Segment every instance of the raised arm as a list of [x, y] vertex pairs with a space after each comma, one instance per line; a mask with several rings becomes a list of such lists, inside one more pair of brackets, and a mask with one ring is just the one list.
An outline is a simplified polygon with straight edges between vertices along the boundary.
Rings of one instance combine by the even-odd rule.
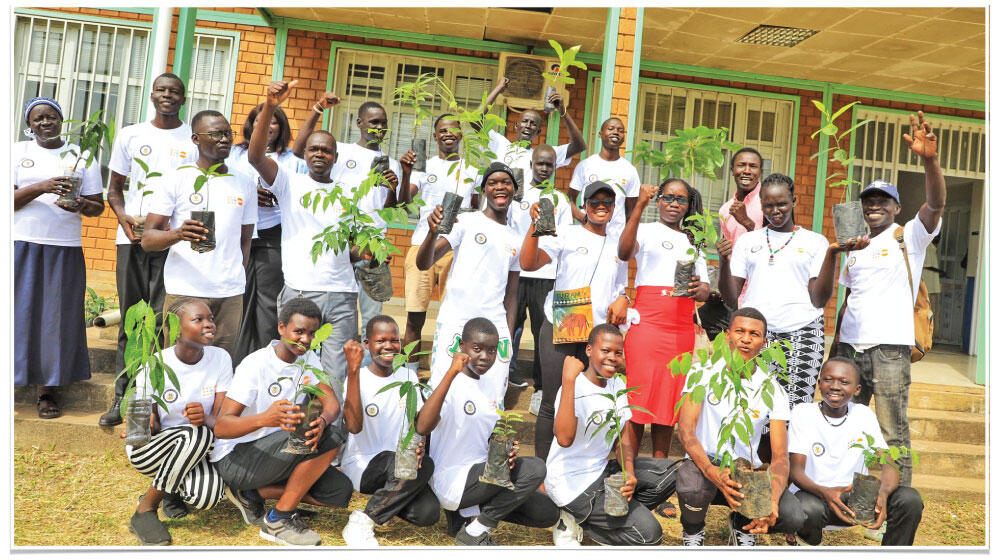
[[717, 246], [719, 257], [719, 273], [718, 282], [720, 293], [728, 306], [735, 309], [738, 305], [738, 299], [745, 283], [745, 278], [736, 277], [732, 275], [730, 267], [730, 261], [733, 249], [733, 243], [727, 239], [723, 238], [718, 241]]
[[840, 253], [864, 249], [871, 242], [867, 236], [860, 236], [855, 240], [851, 240], [843, 245], [834, 243], [829, 246], [826, 253], [824, 262], [818, 276], [810, 279], [808, 285], [811, 303], [814, 307], [821, 308], [825, 307], [833, 293], [835, 288], [834, 270], [837, 265], [838, 256]]
[[571, 158], [587, 149], [587, 145], [579, 128], [573, 119], [566, 110], [561, 94], [557, 92], [553, 92], [548, 96], [548, 101], [554, 105], [560, 113], [562, 122], [564, 123], [569, 136], [570, 142], [567, 151], [567, 160]]
[[324, 93], [314, 105], [308, 116], [304, 121], [295, 138], [292, 149], [293, 153], [296, 157], [302, 158], [305, 150], [307, 138], [314, 130], [324, 110], [339, 104], [342, 98], [329, 91]]
[[561, 394], [554, 420], [553, 431], [558, 445], [564, 448], [571, 446], [576, 438], [577, 420], [575, 412], [575, 390], [576, 378], [584, 369], [584, 364], [578, 359], [572, 356], [567, 356], [564, 360], [562, 374]]
[[270, 82], [262, 109], [255, 121], [253, 131], [247, 152], [248, 161], [257, 171], [266, 184], [273, 185], [278, 172], [278, 164], [266, 155], [268, 132], [271, 120], [277, 107], [290, 96], [292, 88], [297, 84], [298, 79], [291, 82], [277, 81]]
[[922, 111], [918, 111], [917, 116], [910, 115], [911, 129], [911, 134], [904, 134], [903, 138], [907, 143], [912, 151], [921, 157], [925, 171], [925, 201], [918, 211], [918, 216], [926, 231], [933, 232], [941, 216], [946, 203], [946, 186], [944, 177], [937, 154], [937, 137], [932, 131], [930, 125], [926, 120]]
[[416, 259], [416, 263], [419, 270], [424, 271], [428, 270], [443, 256], [452, 248], [450, 243], [447, 239], [438, 237], [437, 229], [443, 217], [443, 208], [438, 204], [428, 217], [429, 231], [418, 251]]
[[361, 432], [363, 425], [363, 410], [360, 392], [360, 367], [363, 357], [364, 349], [358, 341], [351, 339], [346, 342], [343, 347], [347, 364], [347, 381], [343, 407], [344, 423], [350, 433], [357, 434]]
[[440, 413], [447, 393], [455, 377], [461, 373], [469, 359], [467, 355], [457, 351], [451, 365], [446, 373], [418, 413], [416, 419], [416, 433], [426, 436], [432, 432], [440, 420]]
[[657, 187], [653, 185], [642, 184], [640, 190], [640, 194], [637, 201], [637, 211], [632, 211], [629, 215], [625, 226], [619, 240], [618, 249], [618, 258], [623, 261], [628, 261], [634, 257], [637, 249], [637, 231], [642, 215], [643, 211], [656, 196], [658, 191]]
[[524, 239], [519, 257], [519, 263], [522, 270], [527, 271], [535, 271], [552, 261], [550, 257], [544, 250], [539, 249], [539, 237], [534, 236], [535, 226], [535, 222], [539, 217], [538, 204], [537, 202], [532, 205], [529, 212], [532, 219], [532, 223], [529, 228]]

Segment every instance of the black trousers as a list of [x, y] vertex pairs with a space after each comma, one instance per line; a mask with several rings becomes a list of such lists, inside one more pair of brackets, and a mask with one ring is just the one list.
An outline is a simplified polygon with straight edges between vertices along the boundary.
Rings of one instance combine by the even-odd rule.
[[[516, 315], [514, 325], [515, 330], [522, 327], [526, 318], [530, 317], [530, 328], [534, 342], [534, 347], [532, 367], [532, 377], [534, 389], [538, 390], [542, 389], [539, 335], [542, 325], [545, 320], [544, 303], [548, 293], [553, 289], [554, 279], [531, 278], [522, 276], [519, 281], [517, 292]], [[514, 356], [514, 363], [517, 358], [517, 351]]]
[[544, 462], [536, 457], [517, 457], [511, 470], [511, 480], [515, 487], [511, 490], [478, 481], [485, 468], [485, 462], [474, 465], [470, 468], [465, 487], [458, 509], [479, 505], [480, 509], [478, 520], [483, 526], [495, 528], [501, 520], [528, 527], [545, 528], [555, 525], [559, 518], [559, 510], [547, 495], [540, 492], [538, 488], [545, 478], [546, 470]]
[[[117, 246], [116, 265], [116, 278], [119, 305], [122, 313], [118, 331], [118, 342], [115, 361], [116, 375], [125, 368], [124, 352], [127, 341], [125, 329], [125, 314], [130, 307], [142, 299], [148, 302], [157, 314], [157, 329], [161, 323], [165, 292], [163, 276], [164, 266], [168, 251], [146, 252], [139, 245], [121, 244]], [[115, 385], [115, 393], [118, 398], [122, 396], [128, 383], [128, 376], [122, 376], [117, 379]]]
[[243, 301], [243, 315], [234, 356], [234, 366], [239, 363], [249, 354], [265, 346], [272, 340], [278, 338], [277, 325], [277, 297], [284, 284], [284, 280], [281, 265], [281, 224], [258, 231], [258, 239], [252, 239], [248, 265], [246, 269], [246, 285]]
[[398, 516], [408, 522], [418, 526], [425, 527], [436, 524], [440, 516], [440, 503], [428, 484], [434, 469], [433, 460], [425, 455], [421, 460], [421, 465], [414, 480], [400, 480], [394, 476], [395, 453], [391, 451], [383, 451], [374, 457], [363, 472], [360, 484], [360, 492], [371, 496], [365, 508], [365, 514], [379, 525], [386, 523], [394, 516]]
[[587, 365], [588, 359], [585, 354], [586, 342], [576, 343], [553, 344], [553, 326], [547, 319], [542, 324], [539, 335], [535, 342], [539, 352], [541, 366], [542, 386], [542, 399], [536, 422], [535, 437], [535, 455], [545, 461], [552, 443], [556, 395], [561, 385], [563, 364], [566, 356], [574, 356]]
[[622, 470], [617, 461], [609, 461], [603, 473], [578, 497], [561, 508], [572, 515], [590, 537], [601, 545], [621, 546], [659, 545], [662, 539], [662, 528], [650, 510], [662, 503], [675, 492], [678, 461], [659, 458], [636, 457], [634, 465], [637, 482], [627, 515], [619, 517], [609, 516], [605, 513], [605, 478]]
[[[922, 518], [923, 502], [918, 492], [911, 487], [900, 486], [888, 496], [887, 505], [886, 530], [882, 540], [882, 546], [912, 546], [917, 528]], [[822, 542], [823, 528], [829, 525], [849, 526], [832, 512], [825, 500], [801, 489], [795, 495], [806, 517], [805, 523], [797, 534], [810, 545], [818, 545]], [[849, 493], [845, 493], [844, 503]]]
[[[690, 535], [700, 532], [704, 527], [709, 505], [728, 505], [723, 495], [713, 483], [707, 479], [691, 459], [682, 459], [678, 468], [676, 488], [681, 516], [681, 522], [684, 532]], [[768, 533], [794, 533], [800, 530], [805, 522], [805, 515], [798, 501], [786, 488], [779, 500], [778, 509], [778, 516], [775, 524], [769, 529]], [[736, 521], [738, 527], [742, 527], [752, 521], [737, 512]]]

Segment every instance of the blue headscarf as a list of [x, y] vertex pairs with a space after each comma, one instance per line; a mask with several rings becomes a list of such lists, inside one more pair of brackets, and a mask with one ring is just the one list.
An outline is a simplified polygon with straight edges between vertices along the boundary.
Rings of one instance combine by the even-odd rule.
[[36, 137], [30, 128], [30, 124], [28, 120], [31, 110], [40, 105], [47, 105], [53, 108], [59, 115], [60, 120], [63, 120], [63, 113], [59, 104], [54, 99], [39, 96], [33, 98], [27, 102], [24, 108], [24, 118], [29, 127], [23, 132], [30, 138]]

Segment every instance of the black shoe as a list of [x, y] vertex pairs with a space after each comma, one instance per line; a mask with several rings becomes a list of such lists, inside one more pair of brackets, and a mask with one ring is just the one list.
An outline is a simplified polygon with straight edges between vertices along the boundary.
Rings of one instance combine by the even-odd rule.
[[168, 518], [175, 519], [181, 518], [187, 516], [189, 512], [186, 504], [178, 494], [171, 494], [167, 493], [161, 501], [161, 506], [164, 516]]
[[100, 426], [110, 427], [122, 424], [123, 421], [121, 415], [121, 405], [122, 397], [116, 396], [109, 410], [101, 415], [98, 422]]
[[475, 537], [470, 535], [466, 530], [466, 524], [461, 529], [457, 534], [455, 538], [455, 542], [456, 546], [498, 546], [498, 544], [493, 540], [489, 531], [485, 531], [478, 536]]
[[528, 380], [521, 377], [518, 373], [514, 372], [510, 372], [508, 378], [508, 386], [513, 387], [524, 388], [528, 386]]
[[129, 526], [129, 531], [136, 536], [142, 546], [163, 546], [170, 545], [172, 541], [171, 537], [167, 529], [154, 510], [142, 513], [136, 512], [132, 517]]
[[462, 516], [456, 511], [448, 510], [444, 510], [447, 523], [447, 532], [448, 536], [454, 538], [459, 532], [463, 526], [472, 520], [472, 518], [467, 518]]

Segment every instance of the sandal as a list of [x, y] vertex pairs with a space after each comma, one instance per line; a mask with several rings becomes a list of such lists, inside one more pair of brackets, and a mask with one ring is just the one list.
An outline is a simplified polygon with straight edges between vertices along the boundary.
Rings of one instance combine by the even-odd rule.
[[667, 501], [656, 507], [654, 511], [659, 515], [666, 518], [675, 518], [677, 515], [677, 508], [671, 502]]
[[39, 395], [37, 399], [38, 413], [39, 418], [46, 419], [56, 418], [61, 416], [61, 412], [56, 402], [51, 394], [46, 393], [46, 394]]

